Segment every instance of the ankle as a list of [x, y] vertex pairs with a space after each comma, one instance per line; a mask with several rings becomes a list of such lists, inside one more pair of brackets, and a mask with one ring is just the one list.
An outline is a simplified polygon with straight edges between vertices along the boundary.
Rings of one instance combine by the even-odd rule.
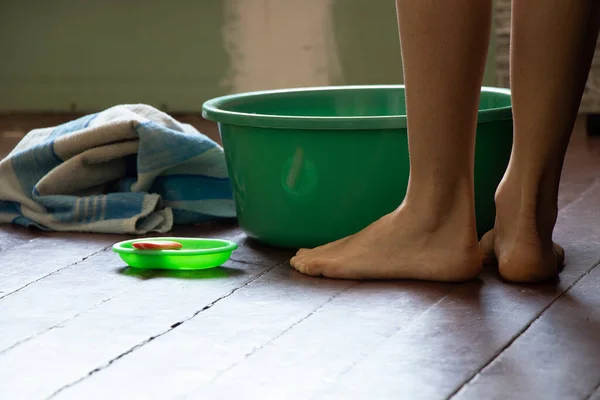
[[427, 181], [417, 184], [409, 183], [406, 197], [403, 205], [405, 209], [410, 209], [413, 214], [421, 216], [425, 220], [429, 219], [435, 225], [444, 224], [447, 219], [456, 217], [463, 220], [474, 215], [474, 204], [473, 185], [472, 181], [465, 179], [466, 180], [456, 181], [451, 184], [448, 182], [439, 182]]
[[535, 230], [539, 236], [548, 236], [550, 240], [557, 217], [557, 210], [556, 194], [549, 185], [542, 180], [538, 182], [533, 181], [529, 182], [522, 177], [508, 173], [497, 189], [495, 198], [496, 208], [496, 231], [513, 230]]
[[478, 241], [475, 219], [473, 208], [468, 206], [468, 202], [456, 203], [456, 207], [446, 208], [439, 208], [429, 207], [421, 202], [407, 200], [396, 210], [392, 214], [393, 220], [406, 231], [413, 231], [415, 238], [422, 238], [423, 241], [443, 239], [445, 243], [454, 243], [456, 246], [464, 248], [477, 247]]

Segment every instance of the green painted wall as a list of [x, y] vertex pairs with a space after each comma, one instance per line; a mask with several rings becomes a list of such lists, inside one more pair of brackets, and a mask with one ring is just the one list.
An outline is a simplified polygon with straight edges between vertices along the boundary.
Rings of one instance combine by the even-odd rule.
[[[397, 27], [395, 4], [394, 0], [337, 0], [334, 7], [334, 23], [337, 43], [343, 69], [344, 84], [379, 84], [402, 83], [403, 79], [401, 72], [402, 65]], [[492, 34], [483, 85], [495, 86], [494, 49], [496, 45]]]
[[[233, 2], [248, 1], [264, 8], [269, 7], [269, 1], [297, 1], [293, 0], [174, 0], [169, 2], [149, 0], [116, 0], [94, 1], [62, 0], [0, 0], [0, 111], [40, 110], [44, 111], [97, 110], [119, 103], [145, 102], [170, 111], [199, 111], [204, 100], [234, 91], [226, 75], [232, 70], [232, 50], [224, 44], [223, 31], [238, 15], [227, 11]], [[393, 0], [333, 0], [331, 23], [340, 70], [333, 84], [357, 84], [402, 83], [401, 62]], [[491, 53], [485, 84], [495, 84]]]
[[61, 0], [0, 0], [0, 109], [14, 109], [67, 110], [73, 107], [85, 110], [104, 108], [116, 103], [143, 102], [171, 109], [199, 110], [203, 101], [208, 97], [219, 95], [228, 90], [220, 83], [229, 59], [221, 43], [221, 29], [224, 17], [221, 1], [167, 1], [118, 0], [96, 1]]

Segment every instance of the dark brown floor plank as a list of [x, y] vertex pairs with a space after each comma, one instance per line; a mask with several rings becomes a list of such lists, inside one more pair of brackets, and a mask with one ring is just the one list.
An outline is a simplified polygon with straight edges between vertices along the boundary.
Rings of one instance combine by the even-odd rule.
[[600, 137], [591, 137], [587, 135], [585, 127], [585, 119], [580, 119], [576, 124], [565, 160], [559, 196], [559, 207], [562, 208], [574, 201], [584, 192], [591, 187], [600, 175]]
[[[575, 282], [590, 271], [600, 258], [600, 250], [596, 245], [600, 231], [600, 215], [592, 206], [600, 196], [600, 183], [591, 190], [564, 210], [560, 217], [557, 238], [565, 242], [569, 253], [568, 265], [559, 284], [521, 286], [502, 283], [493, 271], [486, 271], [482, 281], [461, 285], [441, 285], [422, 283], [364, 283], [348, 286], [347, 290], [330, 299], [332, 281], [305, 278], [314, 285], [314, 290], [295, 291], [295, 275], [276, 271], [238, 292], [211, 310], [191, 320], [184, 326], [117, 361], [111, 366], [63, 392], [61, 398], [79, 398], [88, 393], [97, 393], [105, 397], [129, 397], [138, 394], [146, 399], [188, 394], [193, 398], [274, 398], [297, 399], [315, 398], [442, 399], [452, 394], [511, 343]], [[300, 307], [291, 321], [283, 318], [291, 306]], [[287, 292], [287, 297], [281, 297], [281, 287]], [[148, 368], [162, 362], [165, 366]], [[575, 237], [572, 226], [580, 231]]]
[[8, 225], [0, 225], [0, 252], [13, 247], [24, 244], [39, 237], [39, 232], [33, 230], [29, 230], [23, 229], [19, 227]]
[[[0, 240], [5, 235], [9, 244], [4, 251], [0, 251], [0, 300], [7, 295], [47, 276], [57, 271], [75, 264], [92, 255], [100, 252], [119, 241], [135, 238], [129, 235], [50, 232], [31, 231], [20, 227], [0, 226]], [[272, 251], [262, 256], [265, 246], [249, 246], [236, 223], [232, 222], [213, 222], [192, 226], [176, 226], [173, 231], [166, 234], [150, 234], [143, 237], [169, 236], [216, 237], [240, 241], [240, 249], [235, 253], [237, 257], [247, 258], [249, 264], [256, 263], [270, 264], [269, 257], [277, 259], [290, 252]]]
[[231, 259], [243, 263], [266, 265], [270, 265], [283, 259], [290, 259], [294, 254], [296, 250], [283, 249], [275, 248], [267, 246], [253, 240], [247, 238], [245, 234], [241, 233], [232, 240], [238, 243], [239, 249], [234, 253], [232, 255]]
[[[492, 398], [505, 398], [526, 399], [535, 397], [537, 393], [545, 393], [545, 399], [583, 399], [600, 381], [600, 267], [596, 267], [589, 275], [585, 275], [532, 324], [530, 328], [503, 352], [459, 392], [458, 399]], [[572, 274], [573, 266], [591, 262], [596, 264], [600, 263], [600, 208], [600, 182], [584, 198], [565, 211], [567, 215], [573, 207], [578, 209], [575, 220], [567, 224], [563, 217], [559, 234], [569, 246], [566, 274]], [[501, 397], [494, 393], [503, 387], [510, 387], [515, 389], [511, 396]]]
[[47, 331], [61, 327], [68, 321], [113, 298], [132, 289], [139, 284], [139, 279], [133, 278], [127, 270], [120, 266], [115, 254], [111, 250], [106, 250], [79, 263], [54, 274], [3, 299], [0, 304], [0, 355], [9, 349]]
[[[395, 332], [399, 325], [411, 324], [456, 286], [418, 283], [364, 283], [357, 286], [354, 282], [326, 280], [315, 281], [283, 268], [275, 271], [237, 293], [187, 324], [143, 348], [67, 391], [59, 399], [75, 399], [86, 393], [99, 393], [107, 397], [126, 398], [137, 395], [143, 398], [174, 398], [193, 392], [201, 398], [263, 398], [305, 398], [311, 386], [321, 384], [321, 378], [313, 381], [302, 379], [308, 373], [328, 380], [362, 353], [370, 350]], [[237, 374], [232, 378], [229, 372], [250, 357], [257, 358], [250, 369], [263, 362], [267, 353], [271, 361], [241, 377]], [[232, 385], [221, 392], [220, 386], [213, 392], [205, 393], [213, 381], [229, 381]], [[148, 378], [148, 364], [156, 365], [151, 374], [161, 377], [160, 381]], [[324, 351], [324, 342], [328, 347], [323, 357], [314, 357]], [[288, 365], [296, 365], [301, 367], [290, 372]], [[391, 308], [398, 312], [395, 317], [390, 317]], [[352, 346], [348, 346], [348, 340], [344, 336], [352, 338]], [[280, 345], [270, 346], [276, 340]], [[164, 365], [157, 365], [159, 359]]]
[[[524, 286], [504, 284], [494, 279], [486, 279], [478, 296], [470, 296], [463, 310], [442, 304], [435, 310], [431, 311], [419, 327], [396, 336], [354, 368], [334, 385], [330, 394], [332, 398], [356, 399], [371, 396], [375, 398], [445, 398], [459, 388], [483, 367], [495, 359], [497, 355], [522, 333], [541, 313], [582, 276], [586, 275], [600, 260], [600, 249], [597, 244], [600, 238], [600, 213], [597, 206], [600, 195], [600, 184], [596, 184], [585, 196], [565, 209], [560, 215], [556, 235], [557, 240], [565, 244], [568, 256], [566, 269], [562, 274], [560, 284], [554, 288], [552, 284]], [[361, 376], [369, 376], [368, 383], [361, 383]], [[526, 356], [521, 362], [527, 362]]]
[[0, 252], [0, 299], [17, 291], [58, 271], [78, 263], [91, 255], [102, 251], [113, 244], [115, 240], [114, 235], [85, 235], [57, 233], [52, 235], [47, 235]]
[[[194, 316], [202, 312], [270, 269], [270, 267], [236, 263], [232, 261], [226, 264], [227, 268], [187, 274], [160, 274], [150, 278], [145, 274], [133, 274], [128, 278], [140, 282], [133, 289], [124, 291], [65, 322], [59, 329], [50, 329], [14, 347], [0, 355], [0, 398], [45, 398], [61, 388], [85, 377], [93, 371], [110, 365], [115, 360], [172, 330]], [[121, 274], [119, 261], [107, 262], [106, 273]], [[102, 290], [102, 285], [87, 283], [89, 291]], [[50, 304], [52, 291], [38, 294]], [[97, 257], [100, 263], [104, 258]]]
[[[133, 270], [124, 270], [116, 254], [107, 250], [48, 276], [1, 300], [0, 302], [0, 354], [16, 344], [21, 343], [43, 332], [56, 327], [96, 306], [105, 302], [134, 287], [139, 283], [139, 279], [131, 279]], [[281, 256], [278, 260], [274, 254], [267, 254], [261, 259], [257, 249], [251, 253], [243, 247], [238, 251], [243, 259], [245, 254], [259, 266], [269, 266], [281, 261], [288, 256]], [[239, 234], [239, 229], [228, 227], [221, 229], [211, 228], [211, 232], [202, 232], [197, 226], [194, 233], [207, 237], [236, 238]], [[139, 273], [139, 278], [146, 279], [163, 276], [200, 277], [211, 274], [162, 274], [158, 272]], [[193, 235], [189, 228], [177, 229], [182, 234]], [[224, 274], [228, 271], [224, 269], [220, 273]]]
[[600, 267], [596, 267], [590, 274], [583, 277], [574, 287], [561, 297], [522, 335], [505, 351], [458, 393], [455, 399], [533, 399], [542, 397], [546, 400], [585, 399], [593, 392], [600, 381]]
[[306, 398], [375, 399], [442, 399], [448, 395], [519, 332], [524, 323], [534, 318], [542, 307], [559, 293], [556, 289], [537, 290], [509, 289], [493, 277], [487, 276], [482, 286], [476, 282], [460, 286], [411, 320], [406, 316], [416, 312], [408, 307], [396, 309], [388, 304], [374, 321], [369, 321], [370, 303], [362, 303], [356, 298], [349, 302], [353, 307], [333, 321], [318, 318], [332, 313], [328, 304], [322, 311], [226, 373], [211, 385], [194, 393], [194, 398], [233, 398], [244, 393], [250, 393], [245, 398], [271, 398], [302, 399]]
[[[115, 396], [119, 398], [142, 398], [146, 399], [177, 398], [208, 382], [243, 360], [266, 343], [282, 335], [293, 326], [304, 320], [325, 304], [335, 301], [336, 297], [353, 287], [356, 283], [351, 281], [315, 280], [301, 275], [287, 267], [282, 266], [269, 273], [166, 335], [150, 343], [128, 356], [116, 361], [110, 368], [100, 371], [81, 383], [62, 392], [57, 399], [77, 399], [84, 393], [98, 393], [98, 397]], [[152, 371], [148, 371], [147, 365], [153, 365]], [[110, 387], [105, 387], [105, 382], [111, 382]]]
[[23, 137], [25, 132], [17, 131], [7, 131], [2, 129], [2, 120], [0, 117], [0, 160], [7, 156]]

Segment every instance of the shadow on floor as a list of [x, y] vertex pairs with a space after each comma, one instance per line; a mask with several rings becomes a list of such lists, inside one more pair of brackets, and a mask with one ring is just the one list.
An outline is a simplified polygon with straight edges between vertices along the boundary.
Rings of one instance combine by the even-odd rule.
[[223, 279], [245, 274], [244, 270], [227, 267], [220, 267], [202, 270], [161, 270], [139, 269], [128, 267], [123, 267], [116, 270], [117, 273], [143, 280], [148, 280], [156, 278], [168, 278], [190, 280]]

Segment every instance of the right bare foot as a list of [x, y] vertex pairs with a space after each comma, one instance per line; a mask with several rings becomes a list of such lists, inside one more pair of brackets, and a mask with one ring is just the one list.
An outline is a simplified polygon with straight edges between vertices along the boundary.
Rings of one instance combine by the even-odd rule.
[[472, 203], [468, 198], [460, 203], [460, 208], [444, 214], [432, 217], [429, 212], [424, 214], [404, 204], [397, 210], [383, 217], [357, 234], [311, 250], [300, 250], [290, 263], [293, 268], [306, 275], [343, 279], [413, 279], [452, 282], [460, 282], [472, 279], [479, 274], [481, 267], [481, 256], [476, 237], [474, 221], [470, 207]]
[[552, 199], [552, 195], [538, 197], [541, 201], [530, 204], [522, 200], [520, 190], [521, 186], [509, 178], [500, 185], [496, 197], [497, 214], [495, 228], [484, 236], [480, 243], [485, 264], [493, 264], [498, 266], [500, 275], [507, 281], [522, 283], [539, 282], [556, 278], [562, 267], [565, 257], [563, 248], [552, 241], [552, 233], [556, 219], [556, 205], [544, 200]]

